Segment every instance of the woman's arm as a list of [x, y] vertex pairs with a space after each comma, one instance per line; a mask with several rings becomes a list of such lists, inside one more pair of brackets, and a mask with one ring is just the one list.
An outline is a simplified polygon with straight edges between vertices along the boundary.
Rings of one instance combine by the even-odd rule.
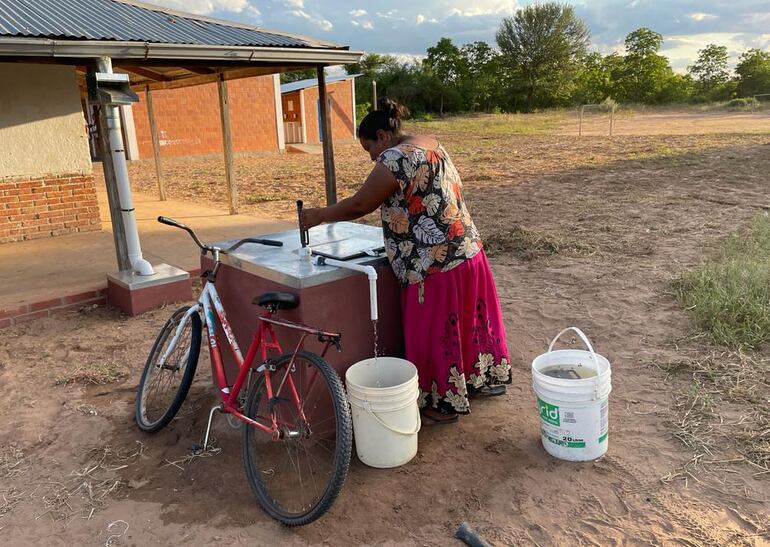
[[381, 163], [377, 163], [362, 187], [354, 195], [326, 208], [304, 209], [302, 213], [302, 222], [303, 228], [308, 229], [321, 223], [353, 220], [371, 213], [398, 189], [399, 184], [393, 173]]

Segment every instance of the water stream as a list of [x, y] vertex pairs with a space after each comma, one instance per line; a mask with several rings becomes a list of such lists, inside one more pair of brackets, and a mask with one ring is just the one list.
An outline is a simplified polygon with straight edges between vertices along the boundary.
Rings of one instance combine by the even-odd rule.
[[379, 351], [378, 346], [378, 321], [373, 319], [372, 323], [374, 336], [374, 365], [377, 371], [377, 387], [380, 388], [381, 386], [381, 376], [380, 371], [378, 367], [378, 355]]

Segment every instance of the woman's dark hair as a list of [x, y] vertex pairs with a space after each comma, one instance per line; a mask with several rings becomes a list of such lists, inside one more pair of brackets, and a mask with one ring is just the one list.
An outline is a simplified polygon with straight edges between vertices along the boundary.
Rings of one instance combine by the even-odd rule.
[[368, 140], [377, 140], [377, 131], [382, 130], [394, 133], [397, 137], [401, 135], [401, 122], [402, 118], [408, 115], [408, 110], [403, 106], [388, 98], [383, 98], [378, 101], [378, 108], [365, 116], [361, 122], [358, 129], [358, 134], [359, 138], [364, 138]]

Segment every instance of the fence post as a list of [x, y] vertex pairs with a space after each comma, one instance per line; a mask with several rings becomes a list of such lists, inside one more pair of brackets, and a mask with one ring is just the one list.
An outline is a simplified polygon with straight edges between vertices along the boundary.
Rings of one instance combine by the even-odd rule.
[[582, 136], [583, 115], [584, 106], [581, 105], [580, 111], [579, 124], [579, 136]]

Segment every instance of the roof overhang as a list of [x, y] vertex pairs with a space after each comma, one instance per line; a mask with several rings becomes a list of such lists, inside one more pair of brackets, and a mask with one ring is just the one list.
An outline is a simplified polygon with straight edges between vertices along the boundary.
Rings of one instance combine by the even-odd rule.
[[87, 40], [60, 40], [29, 38], [15, 38], [1, 37], [0, 42], [0, 56], [60, 57], [81, 58], [111, 57], [115, 59], [145, 59], [220, 61], [269, 62], [273, 63], [288, 62], [310, 64], [347, 64], [357, 62], [363, 54], [345, 49], [257, 47], [247, 46], [214, 46], [136, 42], [93, 41]]
[[[241, 46], [222, 46], [88, 40], [61, 40], [34, 38], [0, 37], [0, 61], [43, 62], [76, 65], [85, 65], [84, 60], [102, 57], [111, 57], [114, 69], [122, 69], [132, 74], [132, 88], [166, 89], [206, 83], [220, 79], [232, 79], [283, 72], [304, 67], [338, 65], [358, 62], [363, 54], [343, 48], [263, 47]], [[142, 67], [135, 70], [131, 67]]]

